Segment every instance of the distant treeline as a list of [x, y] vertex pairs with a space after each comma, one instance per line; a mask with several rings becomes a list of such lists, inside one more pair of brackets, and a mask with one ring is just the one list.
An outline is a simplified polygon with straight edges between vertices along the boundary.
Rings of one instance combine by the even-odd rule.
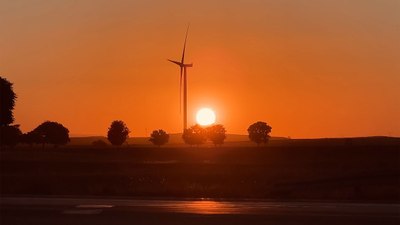
[[[14, 117], [13, 112], [17, 96], [13, 90], [13, 84], [3, 77], [0, 77], [0, 102], [1, 106], [0, 117], [0, 146], [7, 146], [12, 147], [20, 143], [28, 145], [42, 145], [44, 149], [46, 144], [51, 145], [55, 147], [67, 144], [70, 140], [69, 135], [69, 131], [65, 126], [58, 122], [50, 121], [45, 121], [33, 130], [26, 133], [22, 133], [18, 124], [14, 124]], [[216, 124], [208, 126], [201, 126], [197, 124], [184, 130], [182, 137], [185, 144], [199, 146], [209, 141], [216, 146], [224, 144], [226, 137], [226, 128], [221, 124]], [[122, 120], [114, 120], [111, 124], [107, 132], [107, 138], [110, 143], [115, 146], [120, 146], [125, 143], [129, 136], [130, 130]], [[271, 127], [265, 122], [259, 121], [250, 125], [247, 130], [249, 139], [258, 145], [267, 144], [270, 137]], [[153, 130], [148, 141], [157, 146], [166, 145], [169, 141], [169, 134], [163, 129]], [[93, 146], [102, 147], [108, 145], [108, 143], [100, 139], [93, 142]]]

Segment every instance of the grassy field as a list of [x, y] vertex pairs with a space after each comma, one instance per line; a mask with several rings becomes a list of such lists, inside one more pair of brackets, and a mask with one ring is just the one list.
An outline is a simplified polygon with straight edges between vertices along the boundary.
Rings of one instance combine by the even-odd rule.
[[26, 194], [31, 195], [87, 195], [149, 197], [192, 197], [215, 198], [262, 198], [291, 200], [296, 199], [372, 201], [400, 202], [400, 140], [395, 138], [376, 141], [362, 139], [344, 140], [295, 141], [263, 147], [240, 146], [228, 146], [217, 148], [211, 146], [203, 147], [176, 147], [154, 148], [148, 147], [96, 148], [85, 146], [54, 148], [50, 147], [45, 149], [22, 147], [0, 151], [1, 187], [0, 191], [2, 195]]

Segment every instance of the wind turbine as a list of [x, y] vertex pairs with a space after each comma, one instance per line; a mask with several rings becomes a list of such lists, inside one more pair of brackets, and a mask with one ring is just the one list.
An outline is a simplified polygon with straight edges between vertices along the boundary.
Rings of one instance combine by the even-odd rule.
[[186, 43], [188, 34], [189, 27], [188, 25], [187, 29], [184, 43], [182, 57], [180, 62], [168, 59], [171, 62], [178, 65], [180, 68], [180, 101], [182, 101], [182, 83], [183, 85], [183, 130], [184, 132], [187, 128], [187, 68], [193, 66], [193, 63], [189, 64], [185, 64], [184, 60], [185, 58]]

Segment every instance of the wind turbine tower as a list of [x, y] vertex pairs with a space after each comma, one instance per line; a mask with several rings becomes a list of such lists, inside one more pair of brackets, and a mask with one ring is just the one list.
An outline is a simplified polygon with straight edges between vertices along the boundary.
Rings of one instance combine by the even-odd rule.
[[185, 57], [185, 54], [187, 38], [188, 36], [189, 27], [188, 25], [187, 29], [184, 43], [182, 57], [180, 62], [168, 59], [171, 62], [178, 65], [180, 68], [180, 94], [181, 98], [180, 100], [182, 104], [182, 84], [183, 86], [183, 130], [184, 132], [187, 128], [187, 68], [193, 66], [193, 63], [187, 64], [186, 65], [184, 61]]

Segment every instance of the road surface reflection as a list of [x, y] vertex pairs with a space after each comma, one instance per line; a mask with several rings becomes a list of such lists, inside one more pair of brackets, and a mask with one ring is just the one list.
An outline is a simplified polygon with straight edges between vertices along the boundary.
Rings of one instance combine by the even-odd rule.
[[30, 206], [63, 207], [68, 206], [83, 210], [88, 209], [116, 210], [123, 209], [138, 212], [158, 212], [175, 213], [198, 214], [231, 214], [266, 215], [279, 213], [302, 214], [345, 214], [349, 215], [362, 214], [370, 216], [373, 215], [387, 215], [398, 218], [400, 217], [400, 204], [382, 204], [362, 203], [328, 202], [284, 202], [262, 201], [228, 201], [200, 200], [162, 200], [120, 199], [90, 199], [68, 198], [41, 198], [37, 197], [25, 198], [1, 197], [1, 206], [11, 205], [12, 206]]
[[182, 213], [209, 214], [233, 214], [244, 213], [244, 209], [243, 207], [239, 207], [235, 204], [227, 202], [205, 201], [207, 200], [203, 201], [192, 201], [182, 202], [179, 204], [170, 204], [169, 207], [173, 211], [179, 211]]

